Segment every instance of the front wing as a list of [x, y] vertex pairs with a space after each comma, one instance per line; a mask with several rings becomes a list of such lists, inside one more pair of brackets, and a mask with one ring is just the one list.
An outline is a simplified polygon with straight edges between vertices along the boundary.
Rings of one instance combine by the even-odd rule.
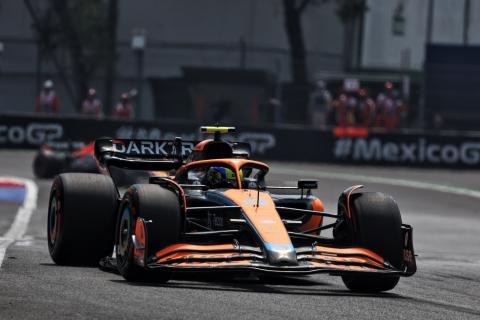
[[416, 271], [416, 265], [412, 242], [412, 231], [410, 226], [404, 225], [404, 267], [400, 269], [396, 268], [377, 254], [367, 249], [356, 247], [340, 247], [324, 245], [316, 245], [308, 247], [299, 247], [295, 248], [298, 265], [274, 265], [269, 263], [260, 247], [243, 246], [238, 244], [205, 245], [185, 244], [177, 244], [166, 247], [149, 259], [141, 259], [144, 267], [154, 269], [161, 269], [179, 272], [238, 271], [253, 271], [261, 273], [271, 273], [297, 275], [315, 273], [327, 273], [337, 275], [356, 273], [385, 274], [404, 276], [412, 276]]

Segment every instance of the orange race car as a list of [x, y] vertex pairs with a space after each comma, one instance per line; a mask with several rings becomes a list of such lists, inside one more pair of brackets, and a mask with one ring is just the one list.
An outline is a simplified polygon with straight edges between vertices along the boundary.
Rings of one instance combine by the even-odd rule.
[[[221, 127], [201, 127], [202, 132], [214, 134], [214, 138], [198, 143], [177, 138], [173, 141], [100, 139], [95, 142], [95, 157], [105, 174], [68, 173], [57, 176], [52, 185], [48, 217], [48, 243], [50, 255], [56, 264], [100, 264], [104, 267], [112, 266], [128, 281], [167, 281], [175, 273], [184, 272], [247, 271], [262, 275], [303, 275], [320, 272], [340, 276], [350, 290], [374, 292], [390, 290], [396, 286], [400, 276], [412, 276], [416, 270], [411, 227], [402, 223], [400, 212], [394, 200], [386, 194], [374, 192], [359, 192], [360, 186], [349, 187], [339, 197], [337, 214], [327, 213], [321, 201], [310, 192], [318, 186], [314, 180], [299, 180], [297, 187], [272, 187], [265, 183], [269, 167], [261, 162], [250, 160], [249, 146], [244, 143], [226, 142], [220, 134], [232, 132], [235, 128]], [[114, 168], [150, 171], [144, 180], [125, 188], [115, 183], [108, 173]], [[290, 189], [298, 190], [297, 194], [274, 194], [274, 190], [286, 192]], [[334, 229], [329, 238], [321, 234], [328, 229]], [[324, 218], [333, 222], [323, 224]]]

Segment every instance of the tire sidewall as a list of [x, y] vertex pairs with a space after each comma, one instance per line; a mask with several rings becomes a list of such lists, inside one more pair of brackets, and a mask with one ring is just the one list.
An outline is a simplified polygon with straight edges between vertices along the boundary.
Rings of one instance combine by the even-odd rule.
[[[115, 239], [115, 243], [117, 260], [117, 266], [119, 271], [124, 277], [128, 277], [128, 273], [129, 273], [131, 269], [137, 267], [134, 263], [133, 259], [134, 254], [133, 253], [134, 249], [131, 239], [132, 234], [134, 234], [136, 225], [136, 220], [135, 209], [132, 209], [135, 207], [137, 196], [134, 188], [130, 188], [125, 194], [120, 204], [117, 216]], [[128, 209], [129, 213], [130, 234], [128, 234], [127, 247], [126, 251], [127, 255], [122, 257], [119, 261], [120, 254], [119, 250], [121, 231], [120, 229], [125, 209]]]
[[[392, 197], [381, 193], [361, 193], [353, 195], [352, 202], [352, 216], [356, 230], [353, 234], [353, 243], [365, 246], [369, 249], [378, 254], [390, 262], [395, 267], [399, 269], [403, 268], [403, 255], [401, 226], [402, 222], [398, 207]], [[375, 229], [370, 226], [376, 223], [369, 216], [365, 216], [369, 210], [368, 205], [366, 209], [362, 201], [362, 197], [377, 198], [382, 198], [381, 204], [387, 208], [383, 213], [382, 217], [388, 219], [387, 222], [391, 225], [384, 229], [377, 225]], [[372, 234], [375, 234], [378, 240], [372, 240]], [[391, 229], [386, 233], [385, 229]], [[396, 241], [391, 241], [396, 239]]]
[[111, 255], [113, 250], [115, 230], [115, 221], [118, 197], [111, 179], [99, 175], [79, 173], [69, 173], [59, 175], [54, 179], [50, 193], [47, 218], [47, 237], [49, 253], [55, 263], [63, 265], [96, 265], [102, 257]]
[[[58, 249], [61, 244], [63, 240], [63, 222], [62, 215], [63, 207], [62, 209], [63, 198], [63, 194], [62, 192], [63, 186], [60, 178], [56, 178], [53, 183], [49, 199], [49, 204], [47, 222], [47, 238], [49, 251], [51, 256], [55, 260], [58, 255]], [[57, 214], [58, 216], [56, 219], [56, 229], [55, 240], [52, 244], [51, 232], [52, 234], [51, 225], [51, 214]], [[52, 204], [55, 197], [56, 203], [55, 212], [52, 212]]]
[[[348, 245], [359, 246], [370, 250], [378, 254], [393, 265], [396, 269], [401, 269], [403, 265], [403, 254], [401, 230], [401, 216], [397, 204], [390, 196], [380, 193], [358, 193], [352, 195], [351, 202], [351, 209], [350, 234], [348, 241]], [[396, 286], [400, 277], [395, 275], [375, 274], [358, 275], [343, 275], [342, 279], [346, 286], [351, 290], [361, 292], [378, 292], [391, 290]], [[391, 234], [398, 232], [397, 237]]]
[[[168, 280], [170, 276], [170, 272], [159, 270], [155, 270], [140, 266], [135, 263], [134, 248], [132, 236], [135, 232], [136, 224], [138, 218], [142, 218], [148, 220], [154, 220], [149, 222], [148, 226], [154, 225], [148, 229], [153, 233], [148, 233], [146, 248], [146, 255], [154, 254], [157, 249], [178, 242], [180, 233], [181, 219], [180, 206], [177, 198], [170, 197], [169, 193], [173, 192], [156, 185], [134, 185], [129, 188], [122, 199], [117, 216], [115, 240], [117, 259], [117, 266], [120, 273], [124, 278], [130, 281], [149, 281], [153, 279], [163, 282]], [[122, 250], [125, 254], [120, 254], [120, 247], [122, 228], [121, 229], [125, 210], [128, 210], [128, 215], [130, 227], [127, 241], [126, 250]], [[167, 206], [162, 209], [162, 205], [167, 205], [163, 200], [170, 201], [174, 210], [169, 213], [175, 215], [174, 220], [169, 220], [165, 217]], [[175, 225], [178, 223], [179, 230], [176, 230]], [[159, 223], [156, 226], [161, 228], [156, 228], [154, 223]], [[178, 211], [175, 210], [178, 205]]]

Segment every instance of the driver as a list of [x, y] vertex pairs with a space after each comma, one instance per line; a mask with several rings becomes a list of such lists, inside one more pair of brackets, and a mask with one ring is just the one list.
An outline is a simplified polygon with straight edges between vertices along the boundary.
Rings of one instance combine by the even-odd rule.
[[211, 188], [219, 188], [236, 187], [237, 183], [236, 177], [234, 171], [228, 168], [220, 167], [215, 166], [208, 169], [206, 176], [206, 185]]

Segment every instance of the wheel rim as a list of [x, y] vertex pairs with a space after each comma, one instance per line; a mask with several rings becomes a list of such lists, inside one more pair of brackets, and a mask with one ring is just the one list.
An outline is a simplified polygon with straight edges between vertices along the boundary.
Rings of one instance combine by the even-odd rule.
[[58, 235], [60, 228], [60, 205], [58, 201], [56, 196], [54, 195], [51, 200], [50, 204], [50, 208], [48, 220], [48, 224], [50, 243], [53, 247], [58, 237]]
[[131, 230], [130, 211], [127, 206], [123, 211], [120, 220], [118, 232], [117, 245], [116, 244], [117, 252], [117, 257], [122, 265], [126, 260], [128, 256], [130, 238]]

